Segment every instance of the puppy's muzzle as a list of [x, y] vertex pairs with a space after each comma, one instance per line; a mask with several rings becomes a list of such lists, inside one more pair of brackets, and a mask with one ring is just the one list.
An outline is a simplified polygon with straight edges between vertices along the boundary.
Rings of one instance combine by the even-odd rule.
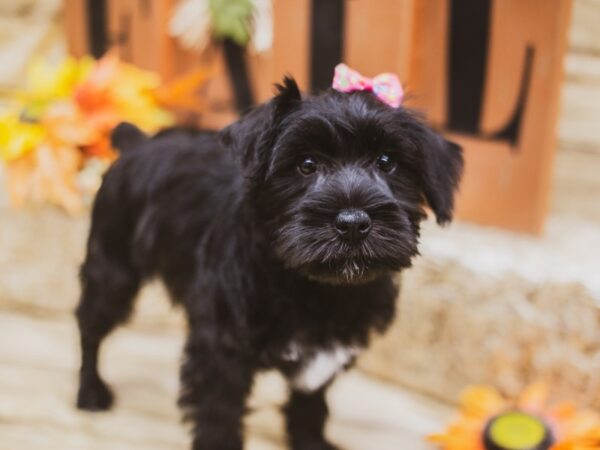
[[350, 242], [357, 242], [362, 240], [367, 237], [372, 227], [372, 222], [370, 217], [363, 209], [345, 209], [338, 213], [334, 221], [334, 226], [337, 234], [343, 239]]

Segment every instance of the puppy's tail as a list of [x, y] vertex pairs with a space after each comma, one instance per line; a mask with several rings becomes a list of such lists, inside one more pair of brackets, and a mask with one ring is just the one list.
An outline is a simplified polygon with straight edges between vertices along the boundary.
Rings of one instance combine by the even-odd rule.
[[111, 134], [111, 146], [121, 152], [127, 152], [145, 142], [149, 138], [138, 127], [128, 122], [120, 122], [113, 130]]

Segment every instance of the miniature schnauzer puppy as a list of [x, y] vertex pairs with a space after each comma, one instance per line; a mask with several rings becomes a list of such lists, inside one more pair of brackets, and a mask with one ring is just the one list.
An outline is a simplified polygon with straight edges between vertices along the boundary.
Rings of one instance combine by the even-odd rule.
[[293, 450], [335, 450], [323, 435], [328, 411], [324, 394], [336, 375], [351, 365], [374, 333], [384, 333], [394, 316], [398, 288], [395, 274], [408, 266], [418, 252], [419, 228], [427, 205], [441, 224], [451, 221], [454, 196], [463, 167], [461, 148], [441, 137], [405, 108], [392, 108], [368, 92], [342, 93], [331, 89], [319, 95], [302, 97], [294, 80], [287, 77], [272, 100], [258, 107], [220, 133], [172, 129], [149, 138], [131, 124], [120, 124], [113, 134], [113, 145], [123, 153], [108, 171], [95, 201], [86, 257], [81, 269], [82, 295], [76, 313], [81, 335], [82, 357], [77, 407], [94, 411], [109, 409], [114, 397], [98, 372], [98, 353], [104, 337], [130, 317], [135, 296], [143, 282], [157, 276], [163, 280], [174, 303], [184, 307], [189, 327], [182, 366], [179, 404], [193, 432], [193, 450], [242, 450], [245, 401], [258, 371], [276, 368], [289, 380], [290, 397], [284, 411], [290, 446]]

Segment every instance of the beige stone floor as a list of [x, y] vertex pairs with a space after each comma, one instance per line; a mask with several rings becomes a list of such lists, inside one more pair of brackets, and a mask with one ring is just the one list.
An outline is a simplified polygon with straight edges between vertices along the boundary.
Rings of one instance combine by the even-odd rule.
[[[187, 432], [180, 422], [175, 403], [177, 388], [177, 365], [182, 337], [180, 328], [135, 323], [118, 331], [108, 340], [103, 360], [104, 372], [117, 394], [117, 404], [112, 412], [96, 414], [80, 412], [73, 407], [77, 359], [76, 332], [73, 321], [67, 314], [47, 315], [0, 310], [0, 450], [58, 449], [65, 450], [174, 450], [187, 448]], [[328, 432], [334, 440], [349, 450], [396, 450], [400, 449], [423, 450], [430, 448], [423, 440], [423, 436], [439, 429], [451, 415], [450, 408], [354, 371], [342, 377], [331, 390], [332, 419]], [[285, 397], [285, 384], [275, 373], [259, 376], [250, 405], [253, 411], [248, 420], [248, 450], [274, 450], [284, 448], [282, 421], [277, 409]]]
[[[132, 322], [115, 333], [106, 343], [102, 361], [103, 372], [117, 394], [117, 405], [110, 413], [92, 414], [77, 411], [74, 407], [78, 358], [77, 335], [72, 314], [78, 294], [77, 268], [83, 256], [84, 240], [88, 224], [87, 217], [71, 218], [51, 207], [17, 211], [9, 209], [5, 193], [0, 188], [0, 450], [134, 450], [187, 449], [188, 436], [175, 405], [178, 387], [177, 368], [183, 336], [183, 325], [178, 311], [170, 309], [163, 290], [154, 285], [144, 290]], [[451, 408], [353, 370], [337, 382], [331, 392], [332, 419], [327, 433], [347, 450], [427, 450], [424, 435], [439, 430], [451, 415]], [[251, 404], [254, 412], [249, 419], [248, 450], [273, 450], [285, 448], [281, 420], [278, 410], [286, 395], [282, 380], [274, 374], [259, 377]], [[0, 187], [4, 181], [0, 169]]]

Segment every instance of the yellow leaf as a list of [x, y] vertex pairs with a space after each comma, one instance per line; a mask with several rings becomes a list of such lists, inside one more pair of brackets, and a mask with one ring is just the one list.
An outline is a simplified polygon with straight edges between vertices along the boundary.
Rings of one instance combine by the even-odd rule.
[[13, 161], [25, 155], [30, 152], [43, 140], [45, 133], [43, 127], [35, 123], [22, 122], [15, 114], [11, 114], [0, 117], [0, 158], [7, 162]]

